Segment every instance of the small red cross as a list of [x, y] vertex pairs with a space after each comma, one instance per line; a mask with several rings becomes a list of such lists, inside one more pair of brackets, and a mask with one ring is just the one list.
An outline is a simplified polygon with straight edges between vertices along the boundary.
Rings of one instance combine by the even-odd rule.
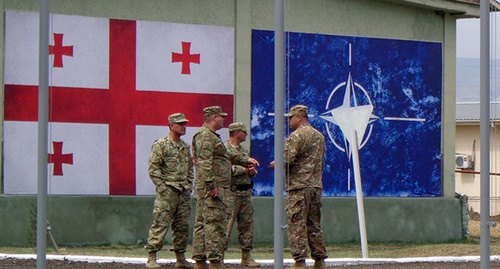
[[53, 146], [54, 152], [53, 154], [48, 154], [48, 163], [52, 163], [54, 164], [53, 175], [56, 176], [61, 176], [63, 175], [62, 164], [73, 164], [73, 154], [62, 154], [62, 150], [63, 142], [53, 142]]
[[63, 34], [60, 34], [54, 33], [54, 46], [50, 45], [49, 48], [49, 53], [50, 55], [54, 55], [54, 60], [53, 67], [58, 67], [62, 68], [63, 66], [62, 56], [73, 56], [73, 46], [64, 46], [62, 45], [63, 41]]
[[200, 54], [190, 54], [190, 50], [191, 42], [181, 42], [182, 44], [182, 54], [172, 52], [172, 62], [182, 62], [182, 69], [181, 74], [190, 74], [190, 63], [193, 63], [200, 64]]

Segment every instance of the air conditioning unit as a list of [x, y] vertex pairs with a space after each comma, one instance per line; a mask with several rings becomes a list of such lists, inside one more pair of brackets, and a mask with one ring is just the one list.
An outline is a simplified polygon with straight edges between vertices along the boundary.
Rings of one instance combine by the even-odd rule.
[[460, 153], [456, 153], [455, 158], [456, 168], [463, 169], [472, 168], [473, 165], [473, 161], [471, 155], [464, 154]]

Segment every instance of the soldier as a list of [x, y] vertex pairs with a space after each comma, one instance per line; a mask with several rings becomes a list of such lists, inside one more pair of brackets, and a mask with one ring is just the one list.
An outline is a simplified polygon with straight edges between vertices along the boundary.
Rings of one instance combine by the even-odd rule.
[[229, 141], [225, 144], [232, 166], [231, 191], [229, 197], [230, 216], [226, 231], [228, 242], [230, 237], [234, 222], [237, 220], [238, 238], [242, 251], [241, 266], [258, 267], [261, 265], [253, 260], [250, 254], [253, 246], [253, 241], [254, 221], [253, 217], [254, 209], [252, 199], [252, 191], [253, 183], [250, 178], [257, 174], [254, 163], [238, 163], [238, 160], [242, 155], [244, 160], [249, 158], [248, 150], [239, 144], [246, 140], [247, 134], [247, 129], [243, 123], [233, 123], [229, 125]]
[[154, 219], [149, 231], [148, 243], [144, 248], [148, 250], [149, 254], [146, 268], [162, 268], [156, 261], [156, 253], [163, 248], [164, 239], [170, 225], [172, 230], [173, 251], [174, 249], [176, 257], [176, 263], [175, 268], [194, 268], [185, 258], [185, 255], [188, 238], [188, 222], [190, 211], [190, 195], [192, 190], [193, 180], [193, 164], [188, 144], [179, 138], [186, 133], [186, 125], [188, 121], [182, 113], [176, 113], [169, 116], [169, 126], [170, 132], [168, 136], [158, 140], [153, 144], [149, 161], [149, 175], [156, 188], [157, 196], [154, 203], [153, 215]]
[[[216, 268], [226, 268], [223, 262], [225, 230], [226, 210], [226, 206], [221, 199], [227, 194], [229, 187], [231, 174], [230, 169], [231, 168], [225, 147], [216, 131], [222, 128], [224, 123], [224, 117], [228, 115], [218, 106], [204, 108], [204, 124], [197, 133], [193, 136], [192, 143], [196, 175], [194, 187], [195, 189], [194, 193], [196, 201], [196, 216], [193, 237], [193, 258], [196, 262], [195, 269]], [[206, 262], [207, 258], [210, 262], [210, 267]]]
[[[325, 139], [323, 135], [309, 124], [308, 117], [308, 107], [303, 105], [295, 105], [290, 110], [288, 114], [288, 122], [290, 127], [293, 131], [285, 141], [284, 162], [286, 173], [286, 188], [287, 194], [286, 208], [288, 219], [288, 237], [292, 256], [296, 262], [291, 268], [306, 268], [305, 260], [307, 257], [307, 246], [309, 245], [312, 257], [315, 261], [313, 268], [326, 268], [325, 260], [327, 255], [324, 243], [324, 238], [320, 223], [321, 218], [322, 177], [324, 163], [325, 143]], [[270, 165], [274, 170], [274, 160]]]
[[[226, 240], [226, 236], [227, 206], [224, 201], [229, 191], [231, 176], [231, 164], [224, 145], [221, 140], [219, 135], [215, 132], [223, 127], [224, 118], [228, 114], [223, 112], [220, 106], [212, 106], [204, 108], [204, 124], [193, 137], [192, 142], [193, 152], [196, 174], [194, 186], [194, 194], [196, 201], [196, 214], [195, 225], [193, 235], [193, 258], [196, 262], [195, 269], [216, 268], [226, 268], [223, 262], [224, 249]], [[207, 258], [211, 262], [209, 267], [206, 262]], [[250, 158], [246, 162], [254, 162], [254, 159]]]

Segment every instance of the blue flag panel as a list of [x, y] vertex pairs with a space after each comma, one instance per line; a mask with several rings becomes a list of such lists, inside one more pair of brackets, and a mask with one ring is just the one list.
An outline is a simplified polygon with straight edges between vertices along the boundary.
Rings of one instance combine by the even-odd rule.
[[[352, 146], [358, 143], [362, 186], [364, 196], [423, 197], [441, 196], [441, 107], [442, 85], [442, 43], [299, 33], [286, 33], [286, 82], [285, 111], [297, 103], [309, 106], [309, 122], [326, 137], [325, 169], [323, 174], [324, 196], [355, 196], [353, 167]], [[262, 165], [254, 182], [254, 195], [272, 196], [274, 187], [274, 172], [266, 166], [274, 159], [274, 35], [273, 31], [253, 30], [252, 53], [251, 153]], [[292, 131], [286, 128], [283, 140]], [[358, 135], [358, 141], [353, 138], [353, 130]]]

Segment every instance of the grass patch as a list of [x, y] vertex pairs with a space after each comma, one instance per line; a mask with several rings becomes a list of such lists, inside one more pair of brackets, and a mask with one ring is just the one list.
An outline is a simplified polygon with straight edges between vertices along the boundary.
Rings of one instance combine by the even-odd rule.
[[[424, 244], [401, 242], [369, 242], [368, 246], [369, 258], [392, 258], [415, 257], [446, 256], [480, 256], [479, 221], [472, 220], [469, 222], [470, 232], [470, 237], [467, 239], [445, 243], [431, 244]], [[142, 244], [138, 245], [101, 245], [97, 246], [93, 245], [75, 246], [59, 246], [60, 253], [64, 255], [80, 255], [103, 256], [128, 257], [147, 257], [147, 253], [144, 249]], [[352, 241], [329, 245], [327, 246], [328, 256], [331, 258], [362, 258], [360, 243]], [[273, 244], [255, 244], [252, 253], [252, 257], [256, 259], [273, 259], [274, 255]], [[491, 255], [500, 255], [500, 227], [492, 227], [490, 230], [491, 235], [490, 242], [490, 251]], [[36, 254], [36, 247], [0, 247], [0, 253], [15, 254]], [[237, 245], [232, 245], [226, 253], [226, 259], [241, 259], [241, 252]], [[158, 253], [158, 258], [171, 259], [175, 258], [174, 252], [169, 250], [171, 246], [167, 244], [164, 249]], [[57, 254], [48, 241], [47, 250], [47, 254]], [[285, 245], [284, 252], [284, 258], [291, 258], [289, 249]], [[192, 246], [189, 245], [186, 257], [190, 258], [192, 255]]]

